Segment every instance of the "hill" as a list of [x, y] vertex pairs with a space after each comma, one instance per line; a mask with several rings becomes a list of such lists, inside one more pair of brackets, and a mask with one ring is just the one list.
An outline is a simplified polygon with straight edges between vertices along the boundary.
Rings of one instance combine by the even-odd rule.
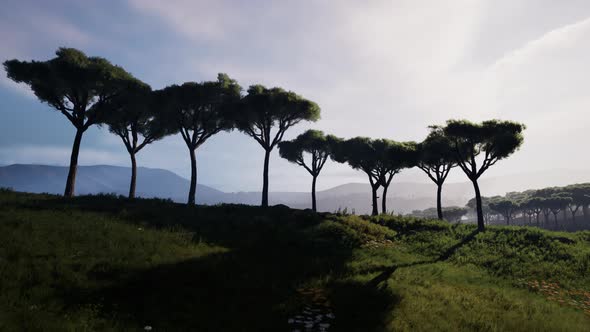
[[[590, 182], [590, 172], [566, 170], [549, 171], [484, 178], [479, 182], [484, 196], [503, 195], [507, 192], [584, 182]], [[18, 191], [38, 193], [46, 192], [58, 194], [62, 193], [67, 175], [67, 167], [39, 165], [18, 165], [0, 167], [0, 187], [10, 187]], [[79, 166], [76, 193], [81, 194], [114, 193], [123, 195], [127, 195], [130, 169], [125, 167], [98, 165], [96, 166]], [[139, 197], [169, 198], [177, 202], [185, 202], [190, 181], [167, 170], [138, 167], [138, 175], [137, 192]], [[317, 192], [318, 211], [331, 212], [346, 208], [350, 211], [355, 210], [358, 214], [371, 212], [370, 187], [365, 183], [350, 183]], [[409, 213], [414, 210], [421, 210], [435, 206], [436, 187], [431, 183], [407, 182], [394, 182], [389, 189], [388, 200], [388, 207], [398, 213]], [[261, 196], [260, 192], [223, 192], [205, 185], [197, 184], [197, 204], [211, 204], [225, 203], [259, 205]], [[468, 182], [446, 183], [444, 187], [443, 206], [463, 206], [473, 195], [472, 184]], [[269, 193], [270, 204], [282, 204], [295, 208], [303, 209], [310, 207], [310, 194], [306, 192], [294, 192], [282, 191]]]
[[304, 330], [319, 331], [426, 331], [585, 331], [590, 324], [590, 232], [560, 233], [520, 227], [491, 227], [485, 232], [476, 234], [474, 226], [391, 216], [364, 217], [314, 213], [282, 207], [262, 208], [237, 205], [188, 207], [166, 201], [142, 199], [131, 201], [110, 196], [89, 196], [66, 200], [58, 196], [25, 194], [2, 190], [0, 197], [0, 330], [147, 330], [252, 331]]
[[[14, 164], [8, 166], [0, 167], [0, 186], [26, 192], [61, 194], [66, 181], [68, 168], [60, 166]], [[103, 165], [79, 166], [76, 183], [76, 194], [82, 195], [102, 193], [113, 193], [127, 196], [131, 169], [126, 167]], [[185, 201], [188, 193], [189, 181], [172, 172], [161, 169], [138, 167], [137, 194], [140, 197], [150, 198], [154, 197], [161, 198], [168, 198], [181, 202]], [[197, 201], [201, 204], [214, 204], [222, 200], [224, 193], [208, 186], [198, 184], [198, 194]]]

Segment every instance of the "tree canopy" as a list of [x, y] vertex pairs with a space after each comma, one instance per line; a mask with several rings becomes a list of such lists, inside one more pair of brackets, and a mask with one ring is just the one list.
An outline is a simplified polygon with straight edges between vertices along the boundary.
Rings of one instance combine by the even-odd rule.
[[393, 178], [396, 174], [400, 173], [402, 169], [414, 167], [417, 161], [416, 144], [415, 142], [398, 142], [387, 139], [377, 139], [372, 141], [372, 145], [376, 155], [375, 156], [377, 162], [376, 169], [377, 178], [379, 179], [379, 184], [383, 187], [382, 196], [382, 213], [387, 213], [386, 198], [387, 200], [387, 192]]
[[[280, 156], [291, 162], [299, 165], [305, 168], [313, 177], [312, 184], [312, 210], [317, 211], [316, 196], [316, 179], [320, 173], [332, 150], [333, 143], [337, 138], [330, 136], [325, 136], [322, 131], [314, 130], [308, 130], [293, 140], [289, 141], [283, 141], [278, 144]], [[306, 163], [305, 158], [305, 154], [311, 155], [311, 160]]]
[[126, 149], [130, 156], [132, 172], [129, 193], [129, 198], [134, 198], [136, 185], [137, 171], [136, 154], [146, 146], [163, 137], [168, 133], [162, 122], [157, 120], [156, 115], [156, 110], [154, 106], [154, 95], [151, 89], [147, 84], [137, 81], [129, 85], [128, 89], [113, 98], [101, 106], [111, 110], [102, 122], [107, 125], [110, 132], [120, 137], [123, 142]]
[[107, 110], [99, 107], [91, 107], [106, 101], [115, 96], [128, 87], [129, 81], [137, 81], [134, 77], [121, 67], [112, 64], [107, 60], [101, 57], [89, 57], [82, 51], [72, 48], [62, 48], [57, 49], [55, 58], [45, 61], [29, 61], [9, 60], [4, 62], [4, 66], [9, 78], [16, 82], [28, 84], [39, 100], [46, 103], [62, 113], [76, 128], [85, 130], [90, 126], [99, 122], [103, 117], [102, 111]]
[[188, 199], [188, 204], [195, 204], [196, 182], [197, 175], [195, 150], [212, 136], [224, 130], [231, 130], [234, 124], [232, 112], [240, 100], [241, 86], [227, 75], [220, 73], [216, 81], [200, 82], [188, 82], [181, 85], [173, 85], [156, 92], [157, 118], [170, 133], [180, 133], [189, 151], [191, 162], [191, 181]]
[[[523, 142], [523, 137], [522, 133], [526, 127], [522, 124], [510, 121], [492, 120], [485, 121], [481, 123], [475, 123], [465, 120], [449, 120], [441, 130], [450, 141], [452, 150], [458, 165], [472, 182], [474, 187], [477, 205], [478, 225], [478, 230], [484, 230], [485, 226], [482, 209], [481, 196], [477, 180], [483, 173], [497, 162], [509, 156], [520, 147]], [[478, 161], [481, 157], [480, 163], [478, 166]]]
[[416, 165], [437, 185], [437, 213], [438, 219], [443, 219], [442, 199], [442, 187], [451, 169], [457, 165], [450, 141], [443, 131], [440, 127], [432, 126], [429, 134], [424, 141], [418, 144], [416, 148], [418, 156]]
[[64, 196], [71, 197], [74, 193], [75, 181], [79, 150], [83, 134], [89, 127], [102, 121], [109, 110], [100, 106], [127, 88], [130, 82], [137, 81], [134, 77], [122, 68], [112, 64], [106, 59], [99, 57], [89, 57], [81, 51], [73, 48], [59, 48], [56, 52], [56, 57], [46, 61], [20, 61], [15, 59], [4, 62], [4, 67], [9, 78], [16, 82], [27, 84], [32, 90], [39, 100], [49, 105], [64, 115], [76, 129], [76, 134], [73, 145], [70, 160], [70, 166]]
[[320, 117], [320, 109], [317, 104], [294, 93], [277, 87], [273, 88], [267, 88], [261, 85], [251, 85], [248, 90], [247, 94], [242, 100], [233, 117], [236, 128], [256, 140], [265, 149], [265, 155], [263, 175], [262, 206], [268, 206], [268, 172], [270, 153], [275, 146], [281, 142], [286, 131], [293, 126], [302, 121], [317, 121]]
[[509, 224], [514, 214], [519, 207], [517, 203], [509, 199], [497, 199], [499, 200], [491, 201], [489, 204], [490, 209], [494, 210], [500, 214], [504, 217], [507, 224]]
[[[382, 207], [385, 209], [386, 189], [391, 182], [392, 177], [402, 169], [414, 166], [415, 148], [415, 143], [411, 142], [402, 143], [384, 139], [373, 140], [367, 137], [356, 137], [340, 142], [333, 151], [332, 158], [336, 161], [342, 163], [346, 163], [354, 169], [361, 170], [367, 174], [372, 190], [372, 195], [373, 205], [372, 214], [378, 214], [377, 201], [377, 190], [380, 186], [384, 186], [385, 191], [383, 196]], [[386, 210], [382, 211], [386, 214]]]

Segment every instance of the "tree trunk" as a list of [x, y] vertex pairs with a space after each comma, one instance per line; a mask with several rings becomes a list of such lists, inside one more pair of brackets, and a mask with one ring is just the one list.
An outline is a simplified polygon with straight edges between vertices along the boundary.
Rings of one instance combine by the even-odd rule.
[[315, 212], [317, 212], [316, 198], [316, 182], [317, 176], [313, 176], [312, 185], [312, 210]]
[[371, 186], [372, 190], [372, 213], [370, 213], [374, 216], [378, 215], [378, 209], [377, 196], [377, 192], [378, 186]]
[[478, 231], [484, 231], [485, 227], [483, 217], [482, 201], [481, 196], [480, 190], [477, 181], [477, 179], [473, 180], [472, 181], [475, 191], [476, 203], [477, 217]]
[[584, 221], [587, 220], [588, 216], [588, 205], [583, 205], [582, 208], [583, 217]]
[[540, 225], [540, 219], [539, 221], [540, 217], [540, 215], [538, 212], [536, 215], [536, 225], [539, 229]]
[[383, 187], [382, 198], [382, 212], [383, 214], [387, 214], [386, 199], [387, 195], [388, 185], [384, 185]]
[[268, 177], [269, 169], [269, 162], [270, 154], [271, 150], [265, 150], [265, 155], [263, 173], [263, 180], [262, 197], [261, 206], [264, 207], [268, 207], [268, 199], [269, 181]]
[[190, 205], [195, 205], [196, 201], [195, 197], [196, 195], [197, 173], [197, 164], [196, 160], [195, 149], [193, 148], [189, 148], [190, 153], [191, 165], [191, 179], [189, 192], [188, 196], [188, 200], [187, 204]]
[[135, 197], [136, 188], [137, 168], [135, 153], [130, 153], [131, 163], [131, 178], [129, 192], [129, 199], [134, 199]]
[[544, 215], [544, 227], [548, 227], [547, 226], [549, 223], [549, 218], [550, 212], [546, 212], [548, 213], [543, 213]]
[[77, 171], [78, 158], [82, 137], [84, 131], [81, 129], [77, 129], [77, 130], [72, 148], [70, 162], [69, 170], [64, 194], [65, 197], [70, 198], [74, 196], [75, 184], [76, 175]]
[[439, 220], [443, 220], [444, 216], [443, 217], [442, 206], [441, 196], [442, 192], [442, 184], [437, 184], [437, 215]]

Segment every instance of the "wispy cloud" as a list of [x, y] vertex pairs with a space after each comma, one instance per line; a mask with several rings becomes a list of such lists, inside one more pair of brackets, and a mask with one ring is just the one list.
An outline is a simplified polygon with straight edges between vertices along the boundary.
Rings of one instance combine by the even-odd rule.
[[[0, 147], [0, 163], [5, 165], [10, 164], [39, 164], [60, 165], [65, 166], [69, 165], [71, 150], [65, 147], [59, 146], [27, 145], [19, 145], [21, 146]], [[80, 165], [94, 165], [98, 164], [119, 165], [126, 165], [128, 161], [124, 154], [116, 153], [106, 150], [87, 148], [81, 149], [79, 157]]]

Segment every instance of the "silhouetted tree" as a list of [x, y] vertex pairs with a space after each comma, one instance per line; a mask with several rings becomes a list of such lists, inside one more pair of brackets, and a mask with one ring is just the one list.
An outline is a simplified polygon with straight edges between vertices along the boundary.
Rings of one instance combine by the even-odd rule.
[[535, 215], [536, 225], [538, 227], [540, 227], [540, 215], [543, 211], [544, 201], [543, 203], [543, 198], [537, 197], [530, 197], [523, 203], [530, 212], [534, 215]]
[[376, 171], [379, 182], [383, 188], [382, 195], [382, 213], [386, 214], [388, 212], [386, 206], [387, 192], [393, 178], [397, 174], [403, 169], [406, 168], [414, 167], [417, 159], [416, 146], [416, 142], [398, 142], [386, 139], [378, 139], [371, 142], [376, 155], [377, 164]]
[[137, 170], [136, 154], [147, 145], [163, 137], [167, 133], [161, 122], [156, 120], [153, 94], [150, 87], [146, 84], [139, 82], [133, 82], [127, 90], [102, 105], [103, 107], [111, 110], [107, 118], [103, 120], [108, 127], [110, 132], [120, 137], [123, 142], [126, 149], [130, 156], [132, 171], [129, 190], [129, 198], [135, 198]]
[[[484, 217], [484, 221], [487, 225], [491, 221], [492, 217], [496, 217], [500, 215], [500, 214], [490, 208], [489, 205], [490, 202], [497, 200], [501, 198], [501, 196], [486, 197], [482, 196], [481, 198], [482, 202], [482, 210]], [[469, 209], [473, 210], [476, 213], [477, 206], [475, 197], [471, 198], [466, 205]]]
[[381, 174], [379, 171], [380, 164], [379, 164], [381, 155], [377, 153], [373, 145], [373, 141], [369, 138], [365, 137], [357, 137], [342, 141], [335, 145], [331, 156], [333, 160], [342, 163], [347, 163], [354, 169], [360, 170], [367, 174], [372, 191], [372, 215], [378, 215], [377, 191], [381, 184]]
[[133, 76], [120, 67], [112, 64], [106, 59], [99, 57], [89, 57], [81, 51], [71, 48], [59, 48], [56, 52], [56, 57], [46, 61], [30, 61], [9, 60], [4, 62], [4, 67], [9, 78], [16, 82], [28, 84], [39, 100], [46, 103], [60, 112], [71, 122], [76, 129], [70, 160], [69, 170], [64, 193], [65, 197], [72, 197], [74, 193], [79, 151], [83, 134], [89, 127], [100, 122], [106, 109], [98, 107], [125, 89], [129, 81], [134, 81]]
[[[325, 136], [322, 131], [314, 130], [308, 130], [293, 140], [280, 142], [278, 145], [280, 156], [291, 162], [304, 167], [312, 176], [312, 210], [317, 212], [316, 195], [316, 181], [323, 167], [331, 152], [331, 141], [337, 138], [330, 136]], [[312, 159], [309, 163], [305, 163], [305, 154], [309, 154]]]
[[581, 207], [583, 212], [585, 206], [587, 206], [590, 201], [588, 197], [586, 196], [588, 192], [588, 185], [580, 184], [575, 185], [571, 185], [564, 188], [564, 190], [567, 194], [567, 196], [571, 197], [572, 201], [568, 204], [568, 208], [572, 215], [572, 221], [575, 222], [576, 220], [576, 215]]
[[[267, 88], [261, 85], [249, 86], [248, 93], [243, 99], [234, 117], [236, 128], [256, 140], [265, 149], [265, 155], [263, 173], [263, 184], [261, 206], [268, 207], [268, 196], [269, 184], [268, 177], [270, 153], [277, 144], [281, 142], [284, 134], [289, 128], [302, 121], [317, 121], [320, 116], [320, 107], [315, 103], [305, 99], [293, 92], [286, 91], [281, 88]], [[276, 126], [276, 132], [272, 133], [272, 128]]]
[[[445, 216], [445, 219], [449, 221], [450, 222], [459, 222], [462, 218], [464, 216], [468, 213], [468, 209], [464, 207], [450, 206], [452, 207], [448, 207], [444, 208], [443, 212]], [[437, 217], [438, 215], [438, 207], [437, 209]]]
[[551, 212], [554, 216], [555, 227], [557, 228], [558, 227], [558, 223], [557, 216], [558, 215], [560, 211], [562, 211], [566, 209], [567, 205], [571, 203], [572, 199], [571, 197], [567, 197], [559, 194], [556, 194], [546, 199], [546, 201]]
[[444, 135], [444, 131], [439, 127], [431, 127], [431, 131], [425, 140], [419, 144], [417, 148], [419, 155], [417, 166], [426, 173], [429, 178], [437, 185], [437, 213], [438, 219], [443, 220], [442, 199], [442, 187], [451, 169], [457, 165], [453, 151], [451, 148], [451, 143], [448, 138]]
[[[446, 220], [450, 222], [459, 222], [469, 211], [469, 207], [463, 207], [452, 206], [443, 208], [444, 215]], [[417, 210], [412, 211], [411, 215], [419, 218], [436, 219], [438, 218], [438, 213], [437, 208], [429, 208], [421, 211]]]
[[200, 83], [194, 82], [188, 82], [181, 85], [173, 85], [158, 91], [156, 95], [158, 109], [157, 116], [170, 133], [180, 133], [189, 151], [191, 163], [191, 179], [187, 205], [194, 205], [196, 201], [197, 172], [196, 149], [202, 145], [209, 138], [223, 130], [231, 130], [233, 126], [232, 109], [239, 102], [241, 89], [237, 82], [225, 74], [219, 74], [217, 81], [209, 81]]
[[499, 213], [503, 216], [505, 220], [507, 225], [509, 225], [512, 218], [518, 206], [514, 201], [506, 199], [501, 199], [499, 200], [490, 202], [489, 207], [493, 210]]
[[[481, 231], [485, 230], [485, 225], [483, 215], [480, 188], [479, 190], [478, 179], [485, 171], [499, 160], [506, 158], [519, 148], [523, 141], [522, 131], [526, 128], [523, 124], [507, 121], [503, 121], [495, 120], [485, 121], [480, 124], [474, 123], [464, 120], [449, 120], [443, 130], [444, 134], [449, 138], [453, 152], [457, 163], [471, 181], [474, 187], [476, 202], [478, 221], [478, 229]], [[480, 155], [484, 155], [480, 166], [478, 166], [477, 159]]]

